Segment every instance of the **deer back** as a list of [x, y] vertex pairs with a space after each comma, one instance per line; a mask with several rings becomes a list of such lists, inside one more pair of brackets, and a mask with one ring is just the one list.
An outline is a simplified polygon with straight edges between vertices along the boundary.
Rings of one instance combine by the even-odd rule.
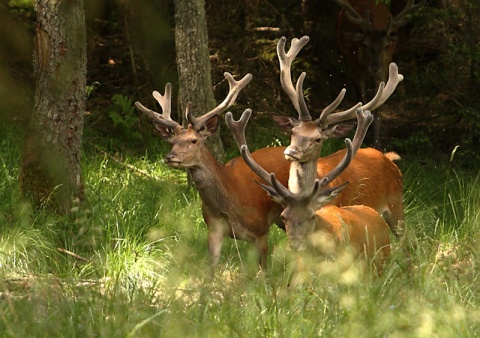
[[[397, 199], [401, 201], [403, 197], [403, 190], [402, 175], [398, 167], [386, 156], [378, 150], [371, 148], [363, 148], [358, 150], [350, 165], [345, 169], [343, 173], [332, 182], [330, 186], [338, 186], [348, 181], [350, 184], [344, 189], [342, 193], [333, 200], [334, 204], [339, 206], [356, 205], [365, 205], [373, 208], [379, 210], [381, 205], [386, 204], [393, 200]], [[345, 155], [345, 151], [341, 150], [331, 155], [319, 159], [317, 163], [317, 173], [320, 178], [331, 170], [341, 159]]]
[[321, 244], [319, 242], [315, 243], [316, 235], [325, 232], [331, 234], [338, 247], [344, 247], [347, 245], [354, 249], [355, 253], [360, 255], [364, 254], [368, 259], [372, 259], [376, 267], [380, 272], [384, 262], [388, 257], [390, 253], [390, 229], [383, 219], [376, 211], [369, 207], [361, 205], [350, 206], [341, 208], [336, 206], [330, 205], [322, 208], [316, 211], [317, 220], [316, 230], [310, 238], [311, 243], [314, 247]]

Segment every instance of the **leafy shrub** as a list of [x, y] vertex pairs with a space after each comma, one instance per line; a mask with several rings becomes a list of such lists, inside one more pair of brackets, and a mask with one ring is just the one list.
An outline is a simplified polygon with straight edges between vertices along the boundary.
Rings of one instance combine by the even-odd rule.
[[132, 100], [125, 96], [120, 94], [115, 94], [112, 98], [113, 107], [109, 110], [108, 115], [113, 122], [115, 128], [119, 128], [127, 141], [142, 141], [142, 135], [138, 129], [139, 117], [135, 113], [135, 108], [133, 104], [132, 105]]

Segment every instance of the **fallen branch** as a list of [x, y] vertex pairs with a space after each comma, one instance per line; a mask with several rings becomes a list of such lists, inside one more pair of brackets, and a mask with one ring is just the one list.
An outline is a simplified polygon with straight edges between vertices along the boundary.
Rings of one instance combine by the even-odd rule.
[[83, 257], [68, 250], [61, 248], [57, 248], [58, 251], [65, 254], [69, 255], [81, 261], [85, 262], [89, 262], [89, 259]]

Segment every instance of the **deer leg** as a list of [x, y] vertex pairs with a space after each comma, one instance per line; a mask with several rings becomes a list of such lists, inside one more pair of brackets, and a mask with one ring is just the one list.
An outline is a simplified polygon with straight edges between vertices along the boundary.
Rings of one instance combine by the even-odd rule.
[[219, 225], [209, 228], [208, 235], [208, 246], [210, 262], [210, 274], [213, 279], [216, 267], [218, 264], [220, 258], [220, 254], [222, 246], [224, 239], [224, 233], [221, 224], [217, 224]]
[[266, 270], [267, 266], [268, 250], [268, 234], [267, 234], [257, 238], [256, 243], [257, 249], [259, 253], [259, 266], [261, 270]]
[[404, 231], [404, 212], [402, 203], [388, 203], [388, 209], [382, 212], [382, 216], [396, 238], [399, 238], [401, 233]]

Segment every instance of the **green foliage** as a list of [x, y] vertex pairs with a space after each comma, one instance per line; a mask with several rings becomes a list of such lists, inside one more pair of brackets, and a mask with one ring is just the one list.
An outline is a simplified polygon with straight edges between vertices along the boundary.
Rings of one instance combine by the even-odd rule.
[[[479, 175], [453, 167], [456, 158], [430, 162], [424, 158], [407, 157], [399, 163], [404, 174], [405, 191], [406, 231], [401, 241], [393, 241], [392, 254], [382, 277], [374, 278], [363, 272], [361, 262], [356, 262], [347, 254], [329, 261], [303, 255], [304, 269], [299, 269], [297, 256], [288, 250], [285, 234], [274, 226], [271, 230], [269, 272], [257, 274], [253, 245], [226, 239], [216, 279], [205, 278], [208, 268], [205, 225], [201, 215], [199, 196], [193, 191], [187, 191], [185, 172], [168, 168], [159, 160], [162, 155], [150, 155], [150, 150], [142, 156], [125, 158], [119, 161], [89, 148], [82, 162], [87, 201], [74, 207], [70, 216], [53, 216], [46, 210], [35, 210], [19, 196], [17, 184], [20, 143], [16, 133], [4, 127], [0, 132], [4, 135], [0, 152], [0, 171], [5, 179], [1, 182], [0, 201], [1, 238], [0, 243], [0, 287], [4, 301], [0, 303], [0, 331], [9, 337], [44, 336], [154, 337], [188, 336], [297, 337], [323, 336], [332, 337], [373, 337], [384, 336], [443, 337], [476, 336], [480, 334], [480, 276], [476, 268], [479, 260], [480, 193], [478, 189]], [[86, 259], [79, 259], [66, 251]]]
[[9, 2], [9, 6], [22, 7], [33, 7], [34, 5], [34, 1], [32, 0], [10, 0]]
[[133, 104], [131, 99], [123, 95], [119, 94], [115, 94], [112, 98], [112, 106], [108, 113], [108, 115], [113, 122], [115, 127], [120, 129], [126, 141], [142, 141], [142, 135], [138, 129], [139, 117], [135, 113], [135, 107]]
[[434, 145], [430, 136], [430, 132], [429, 128], [425, 128], [425, 130], [421, 130], [417, 132], [414, 132], [404, 139], [396, 139], [392, 141], [391, 148], [400, 153], [407, 153], [411, 155], [420, 155], [426, 152], [434, 151]]
[[100, 84], [97, 80], [90, 85], [87, 85], [86, 88], [86, 94], [87, 100], [90, 96]]
[[[412, 146], [416, 149], [422, 149], [430, 139], [434, 147], [427, 147], [436, 152], [448, 153], [457, 145], [461, 145], [456, 160], [468, 164], [474, 162], [476, 166], [480, 160], [480, 156], [477, 150], [479, 146], [479, 137], [480, 113], [478, 109], [480, 102], [477, 89], [480, 84], [480, 49], [477, 39], [480, 29], [476, 23], [480, 17], [480, 8], [477, 1], [469, 0], [461, 2], [447, 2], [442, 6], [429, 5], [425, 6], [415, 14], [415, 25], [408, 41], [412, 53], [408, 55], [401, 55], [405, 59], [415, 60], [416, 68], [408, 74], [409, 87], [408, 92], [410, 97], [416, 97], [413, 104], [415, 115], [414, 120], [422, 121], [418, 127], [412, 126], [413, 137], [407, 138], [407, 142], [414, 143], [414, 138], [420, 138], [420, 143]], [[405, 144], [404, 148], [410, 149], [410, 145]], [[422, 130], [419, 134], [416, 129]]]

